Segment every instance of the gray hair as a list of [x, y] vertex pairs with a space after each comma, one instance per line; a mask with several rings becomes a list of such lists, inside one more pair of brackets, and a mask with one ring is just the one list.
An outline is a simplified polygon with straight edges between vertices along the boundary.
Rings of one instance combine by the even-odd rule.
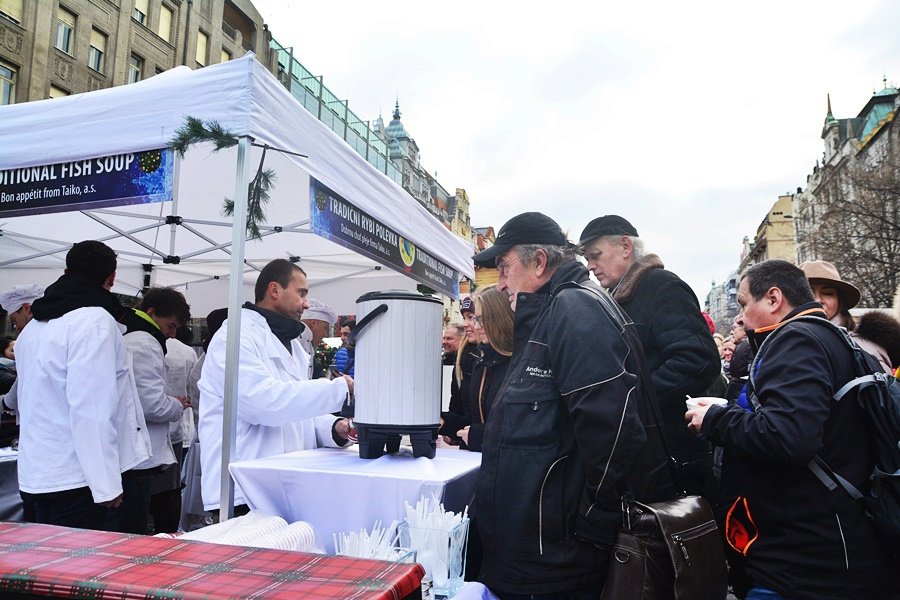
[[[644, 256], [646, 253], [644, 242], [641, 238], [635, 236], [625, 235], [609, 235], [596, 238], [604, 241], [611, 245], [621, 245], [625, 237], [631, 240], [633, 249], [631, 259], [637, 260]], [[596, 240], [591, 240], [584, 245], [586, 246], [594, 242]]]
[[530, 264], [539, 250], [543, 250], [547, 257], [547, 269], [554, 270], [563, 263], [575, 259], [576, 253], [576, 248], [569, 246], [548, 245], [536, 244], [525, 244], [516, 246], [516, 253], [520, 260], [524, 264]]
[[449, 329], [454, 330], [457, 337], [462, 337], [466, 333], [463, 325], [458, 323], [451, 323], [446, 326], [445, 330]]

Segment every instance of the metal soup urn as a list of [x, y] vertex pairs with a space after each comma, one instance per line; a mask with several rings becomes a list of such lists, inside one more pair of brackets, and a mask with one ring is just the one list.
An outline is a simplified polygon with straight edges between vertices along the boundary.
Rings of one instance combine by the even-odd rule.
[[440, 419], [442, 371], [441, 363], [442, 303], [439, 299], [403, 289], [366, 293], [357, 300], [357, 324], [348, 341], [355, 347], [354, 420], [358, 435], [360, 458], [377, 458], [385, 452], [392, 453], [399, 450], [402, 435], [410, 435], [414, 457], [434, 458]]

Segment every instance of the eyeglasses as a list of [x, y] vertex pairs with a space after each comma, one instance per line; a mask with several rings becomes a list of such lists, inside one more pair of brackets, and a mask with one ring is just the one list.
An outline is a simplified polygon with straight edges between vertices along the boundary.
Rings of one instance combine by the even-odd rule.
[[475, 315], [473, 315], [471, 319], [473, 324], [477, 326], [483, 326], [484, 323], [483, 316]]

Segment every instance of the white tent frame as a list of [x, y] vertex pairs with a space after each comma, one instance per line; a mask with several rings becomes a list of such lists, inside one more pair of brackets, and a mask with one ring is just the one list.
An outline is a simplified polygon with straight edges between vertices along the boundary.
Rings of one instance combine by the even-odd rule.
[[[194, 71], [180, 67], [139, 83], [64, 98], [0, 107], [0, 171], [166, 147], [186, 115], [217, 121], [238, 137], [232, 222], [178, 219], [107, 209], [84, 210], [79, 212], [114, 232], [99, 240], [127, 239], [149, 253], [119, 250], [119, 255], [149, 261], [154, 255], [166, 259], [167, 255], [138, 238], [135, 234], [170, 224], [169, 255], [173, 257], [178, 224], [210, 245], [178, 258], [189, 259], [218, 249], [230, 254], [225, 395], [222, 454], [221, 519], [233, 516], [234, 487], [228, 471], [235, 444], [240, 322], [245, 272], [260, 269], [245, 257], [247, 210], [251, 147], [257, 144], [274, 150], [291, 147], [290, 136], [300, 133], [317, 145], [318, 155], [302, 162], [303, 154], [292, 152], [295, 164], [383, 223], [401, 218], [403, 236], [441, 258], [462, 275], [474, 279], [469, 247], [456, 238], [394, 182], [375, 169], [298, 104], [250, 52], [244, 58]], [[52, 248], [6, 259], [0, 254], [0, 269], [68, 251], [72, 243], [27, 234], [0, 222], [0, 237], [28, 246], [38, 242]], [[308, 219], [282, 226], [260, 226], [263, 236], [286, 232], [310, 233]], [[199, 231], [195, 225], [232, 227], [231, 242], [220, 243]], [[145, 102], [151, 115], [134, 122], [117, 118], [116, 111], [124, 112]], [[110, 221], [119, 215], [148, 220], [149, 224], [124, 229]], [[294, 129], [272, 126], [272, 121], [289, 120]], [[178, 217], [177, 194], [168, 216]], [[184, 285], [221, 277], [204, 275]], [[358, 271], [382, 270], [375, 263]], [[180, 167], [176, 161], [176, 180]]]

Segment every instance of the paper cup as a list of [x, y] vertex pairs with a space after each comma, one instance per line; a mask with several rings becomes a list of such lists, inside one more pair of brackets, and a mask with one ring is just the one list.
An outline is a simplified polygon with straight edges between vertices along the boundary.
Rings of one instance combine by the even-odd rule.
[[722, 398], [712, 397], [695, 397], [693, 398], [688, 398], [686, 401], [686, 405], [688, 410], [698, 407], [700, 405], [699, 401], [703, 401], [707, 404], [723, 405], [727, 405], [727, 400]]

